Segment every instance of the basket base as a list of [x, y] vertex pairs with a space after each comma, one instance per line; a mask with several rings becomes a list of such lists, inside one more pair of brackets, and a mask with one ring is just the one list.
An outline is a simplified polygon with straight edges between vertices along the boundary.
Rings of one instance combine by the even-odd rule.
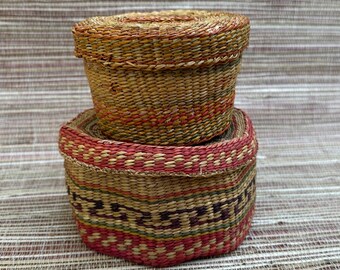
[[119, 231], [98, 227], [84, 223], [75, 216], [77, 226], [83, 241], [88, 247], [98, 252], [108, 255], [125, 259], [133, 262], [139, 264], [147, 265], [155, 267], [166, 267], [176, 265], [191, 260], [203, 257], [220, 255], [234, 251], [240, 245], [247, 235], [251, 225], [252, 218], [254, 214], [255, 204], [243, 219], [235, 226], [228, 229], [207, 234], [196, 236], [177, 239], [165, 240], [159, 240], [151, 239], [137, 235]]

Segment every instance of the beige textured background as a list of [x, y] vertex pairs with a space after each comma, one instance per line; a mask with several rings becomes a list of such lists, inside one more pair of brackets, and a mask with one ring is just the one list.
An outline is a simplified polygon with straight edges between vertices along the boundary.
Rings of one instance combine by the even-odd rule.
[[71, 217], [71, 211], [67, 201], [61, 158], [57, 150], [57, 134], [60, 124], [83, 110], [92, 106], [89, 89], [82, 67], [82, 61], [73, 57], [73, 42], [70, 29], [73, 23], [90, 16], [105, 15], [130, 11], [172, 8], [222, 9], [247, 14], [251, 19], [252, 27], [250, 47], [244, 55], [242, 71], [238, 79], [236, 104], [248, 112], [252, 118], [259, 137], [257, 210], [250, 234], [240, 248], [231, 254], [220, 257], [189, 262], [172, 269], [340, 269], [340, 1], [335, 0], [209, 1], [38, 1], [0, 0], [0, 269], [140, 269], [144, 268], [122, 260], [98, 254], [86, 248], [81, 242]]

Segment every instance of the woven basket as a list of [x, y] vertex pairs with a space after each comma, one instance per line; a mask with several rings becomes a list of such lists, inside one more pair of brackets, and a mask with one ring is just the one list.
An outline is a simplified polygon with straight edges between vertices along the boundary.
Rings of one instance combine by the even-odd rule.
[[228, 128], [233, 110], [236, 79], [239, 72], [242, 52], [248, 44], [249, 30], [249, 21], [247, 17], [231, 13], [183, 10], [146, 13], [133, 13], [107, 17], [94, 17], [76, 24], [73, 29], [75, 44], [75, 56], [83, 58], [96, 112], [102, 131], [110, 138], [121, 141], [157, 145], [192, 145], [200, 143], [222, 133]]
[[66, 179], [69, 198], [80, 234], [86, 245], [99, 252], [133, 261], [137, 263], [155, 266], [169, 266], [200, 257], [222, 254], [235, 250], [245, 237], [249, 229], [254, 210], [257, 143], [251, 121], [241, 110], [235, 109], [231, 126], [226, 133], [203, 145], [193, 147], [153, 146], [120, 142], [106, 139], [98, 127], [94, 110], [88, 110], [61, 128], [60, 132], [59, 149], [65, 160]]

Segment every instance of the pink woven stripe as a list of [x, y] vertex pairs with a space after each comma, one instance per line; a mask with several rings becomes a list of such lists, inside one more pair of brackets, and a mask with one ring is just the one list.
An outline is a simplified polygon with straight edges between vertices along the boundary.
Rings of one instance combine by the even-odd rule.
[[[144, 264], [157, 267], [165, 267], [175, 265], [190, 260], [201, 257], [214, 256], [227, 253], [236, 249], [243, 241], [247, 235], [250, 228], [255, 207], [252, 207], [244, 218], [235, 226], [225, 230], [215, 231], [211, 233], [199, 235], [173, 240], [164, 240], [148, 239], [144, 237], [126, 232], [106, 229], [84, 223], [74, 216], [83, 241], [90, 248], [107, 255], [119, 257], [127, 259], [139, 264]], [[154, 253], [158, 255], [154, 257], [149, 256]], [[168, 256], [172, 254], [173, 252], [174, 256]]]
[[[91, 166], [126, 171], [162, 173], [199, 174], [216, 172], [228, 169], [234, 169], [240, 166], [244, 166], [247, 162], [255, 157], [258, 148], [252, 123], [247, 115], [241, 111], [245, 120], [245, 131], [242, 137], [202, 146], [187, 147], [159, 146], [145, 145], [98, 139], [90, 136], [80, 129], [72, 127], [66, 124], [61, 128], [59, 146], [61, 152], [65, 155]], [[95, 153], [92, 155], [85, 155], [81, 153]]]

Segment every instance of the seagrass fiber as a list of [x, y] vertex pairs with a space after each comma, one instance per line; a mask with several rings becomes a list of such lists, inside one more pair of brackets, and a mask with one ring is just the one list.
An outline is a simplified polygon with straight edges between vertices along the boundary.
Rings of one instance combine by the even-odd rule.
[[98, 119], [98, 124], [107, 137], [120, 141], [159, 145], [195, 145], [221, 134], [229, 127], [234, 105], [236, 79], [240, 69], [242, 53], [248, 44], [250, 27], [248, 17], [224, 12], [177, 10], [146, 13], [133, 13], [104, 17], [94, 17], [78, 23], [72, 28], [75, 42], [75, 55], [84, 59], [85, 70], [91, 90], [94, 106]]
[[201, 257], [217, 255], [233, 251], [243, 241], [249, 229], [254, 211], [255, 199], [256, 156], [258, 146], [251, 121], [245, 113], [238, 109], [234, 110], [230, 127], [225, 133], [199, 146], [156, 146], [121, 142], [108, 139], [100, 130], [94, 109], [83, 112], [74, 119], [60, 128], [59, 149], [65, 160], [65, 173], [69, 199], [80, 235], [87, 246], [102, 253], [131, 260], [136, 263], [154, 266], [168, 266]]

